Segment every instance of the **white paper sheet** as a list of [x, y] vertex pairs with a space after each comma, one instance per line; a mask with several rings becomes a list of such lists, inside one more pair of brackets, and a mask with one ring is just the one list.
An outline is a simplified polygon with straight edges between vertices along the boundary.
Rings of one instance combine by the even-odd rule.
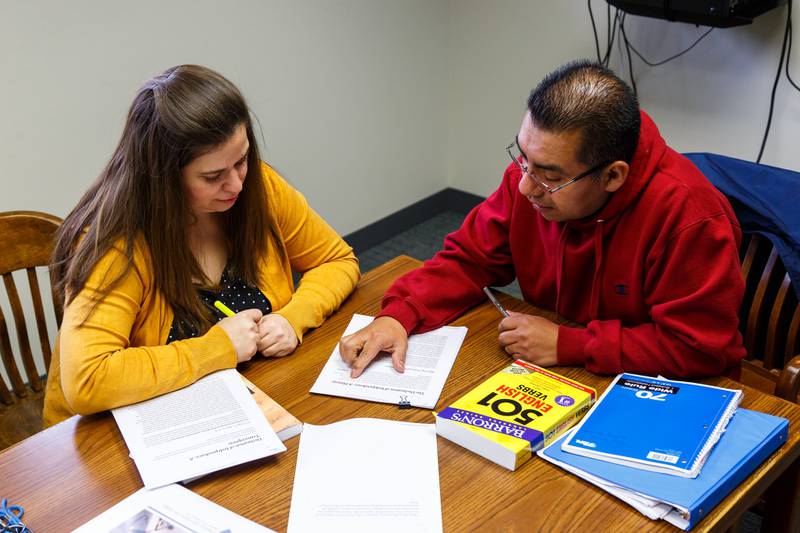
[[179, 481], [188, 480], [231, 466], [272, 455], [287, 450], [268, 423], [236, 371], [231, 369], [208, 375], [185, 388], [150, 400], [112, 410], [113, 414], [146, 487], [154, 488]]
[[305, 425], [300, 440], [288, 526], [289, 533], [316, 531], [351, 533], [441, 532], [442, 528], [436, 436], [434, 425], [409, 423], [376, 419], [351, 419], [324, 426]]
[[[337, 345], [310, 392], [394, 404], [406, 401], [413, 406], [433, 409], [440, 395], [467, 332], [467, 328], [446, 326], [427, 333], [410, 336], [404, 374], [393, 369], [389, 355], [378, 355], [358, 378], [350, 378], [350, 367], [342, 361]], [[374, 317], [354, 314], [343, 335], [349, 335], [370, 324]]]
[[172, 484], [153, 490], [141, 489], [74, 531], [74, 533], [118, 533], [160, 531], [168, 531], [172, 533], [218, 533], [273, 532], [268, 529], [242, 517], [178, 485]]
[[649, 518], [655, 520], [664, 518], [669, 512], [673, 510], [673, 507], [657, 500], [652, 499], [611, 483], [578, 469], [549, 457], [546, 457], [539, 453], [540, 457], [558, 466], [589, 482], [613, 495], [627, 503]]

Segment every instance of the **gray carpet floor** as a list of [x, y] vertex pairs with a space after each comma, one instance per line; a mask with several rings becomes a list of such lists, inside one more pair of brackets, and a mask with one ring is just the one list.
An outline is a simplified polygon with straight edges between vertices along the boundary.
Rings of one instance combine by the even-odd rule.
[[381, 244], [366, 250], [358, 256], [362, 272], [366, 272], [387, 261], [399, 255], [407, 255], [420, 260], [430, 259], [442, 247], [445, 235], [459, 228], [465, 216], [451, 211], [446, 211], [428, 220], [394, 236]]
[[[429, 259], [442, 248], [445, 236], [460, 227], [465, 215], [452, 211], [446, 211], [434, 217], [394, 236], [381, 244], [368, 249], [358, 255], [362, 272], [366, 272], [385, 262], [390, 260], [399, 255], [406, 255], [422, 261]], [[516, 281], [501, 290], [518, 298], [522, 297]]]
[[[362, 272], [366, 272], [399, 255], [407, 255], [423, 261], [429, 259], [442, 247], [445, 235], [459, 228], [464, 218], [463, 214], [450, 211], [446, 211], [426, 221], [396, 235], [382, 243], [366, 250], [359, 254], [359, 258]], [[742, 517], [737, 530], [741, 533], [759, 533], [761, 529], [761, 516], [748, 511]], [[510, 285], [502, 288], [503, 292], [522, 298], [516, 281]]]

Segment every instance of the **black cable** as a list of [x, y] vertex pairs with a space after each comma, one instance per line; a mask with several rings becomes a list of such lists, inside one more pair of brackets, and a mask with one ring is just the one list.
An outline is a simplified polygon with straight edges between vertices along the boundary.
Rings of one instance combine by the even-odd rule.
[[[664, 64], [685, 54], [691, 50], [716, 28], [710, 28], [694, 42], [694, 43], [684, 50], [669, 57], [663, 60], [655, 62], [648, 61], [631, 43], [630, 48], [643, 62], [652, 67], [656, 67]], [[622, 31], [624, 32], [624, 25]], [[624, 24], [624, 18], [622, 23]]]
[[786, 76], [790, 83], [796, 90], [800, 91], [800, 87], [791, 77], [789, 68], [790, 62], [790, 57], [792, 46], [792, 28], [791, 21], [792, 17], [791, 13], [793, 0], [789, 0], [787, 8], [789, 13], [787, 14], [788, 20], [788, 44], [786, 57], [785, 70]]
[[[620, 14], [619, 9], [616, 9], [613, 22], [611, 22], [611, 6], [607, 3], [607, 45], [605, 54], [601, 60], [600, 55], [599, 39], [591, 5], [591, 0], [587, 0], [587, 4], [593, 28], [598, 59], [601, 64], [607, 67], [609, 63], [618, 25], [625, 46], [628, 62], [628, 69], [632, 87], [635, 95], [637, 91], [633, 71], [631, 51], [646, 64], [652, 67], [657, 67], [675, 59], [689, 52], [716, 28], [711, 27], [686, 49], [663, 60], [654, 62], [647, 59], [635, 48], [628, 38], [624, 26], [626, 13]], [[787, 17], [779, 63], [771, 93], [768, 117], [758, 156], [756, 162], [760, 164], [768, 138], [774, 111], [775, 98], [781, 72], [785, 68], [786, 76], [790, 83], [796, 90], [800, 91], [800, 87], [791, 76], [789, 67], [790, 63], [792, 43], [792, 8], [793, 0], [787, 0]]]
[[771, 93], [769, 110], [767, 122], [761, 145], [756, 162], [757, 164], [761, 161], [768, 137], [771, 126], [772, 118], [774, 109], [775, 97], [782, 70], [784, 66], [784, 62], [791, 25], [791, 6], [792, 0], [788, 0], [787, 19], [778, 67], [772, 89]]
[[610, 61], [611, 53], [613, 48], [613, 44], [615, 40], [619, 17], [619, 10], [616, 8], [615, 12], [613, 24], [611, 26], [611, 33], [608, 39], [607, 47], [606, 52], [601, 63], [603, 66], [608, 67]]
[[591, 4], [591, 0], [587, 0], [588, 9], [591, 21], [594, 37], [596, 49], [598, 64], [601, 60], [600, 53], [599, 39], [596, 26]]
[[631, 85], [634, 95], [638, 96], [637, 86], [634, 77], [632, 64], [631, 49], [630, 44], [625, 31], [624, 25], [626, 14], [624, 13], [620, 21], [620, 30], [623, 40], [627, 54], [628, 68]]

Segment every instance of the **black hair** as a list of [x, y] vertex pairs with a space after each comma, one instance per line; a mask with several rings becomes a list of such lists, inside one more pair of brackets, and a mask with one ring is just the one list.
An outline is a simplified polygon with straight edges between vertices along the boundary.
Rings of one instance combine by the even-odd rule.
[[630, 163], [637, 147], [641, 121], [638, 100], [629, 86], [609, 69], [597, 63], [587, 60], [577, 60], [564, 65], [549, 74], [531, 91], [528, 101], [528, 106], [534, 126], [550, 132], [581, 131], [581, 141], [577, 151], [577, 158], [586, 165], [593, 166], [603, 162], [621, 160]]

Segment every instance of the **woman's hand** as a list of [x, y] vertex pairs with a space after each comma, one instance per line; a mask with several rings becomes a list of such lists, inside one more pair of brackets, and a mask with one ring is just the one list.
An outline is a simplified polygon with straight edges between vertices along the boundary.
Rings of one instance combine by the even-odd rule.
[[255, 354], [258, 347], [258, 342], [261, 337], [259, 333], [259, 321], [262, 317], [262, 312], [257, 309], [252, 309], [238, 312], [233, 316], [222, 319], [218, 324], [226, 333], [229, 337], [234, 347], [238, 363], [250, 360]]
[[262, 317], [259, 323], [259, 339], [256, 349], [266, 357], [280, 357], [288, 355], [295, 350], [299, 342], [296, 334], [290, 323], [281, 315], [272, 313]]

